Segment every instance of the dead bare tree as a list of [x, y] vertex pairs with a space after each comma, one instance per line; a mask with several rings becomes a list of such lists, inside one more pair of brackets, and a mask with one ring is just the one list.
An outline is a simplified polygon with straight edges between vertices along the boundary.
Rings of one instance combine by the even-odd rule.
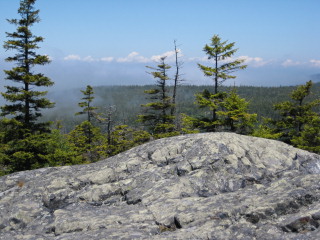
[[176, 71], [174, 77], [174, 83], [173, 90], [172, 101], [171, 116], [175, 116], [176, 112], [176, 103], [177, 93], [177, 89], [180, 84], [180, 83], [184, 81], [181, 77], [181, 75], [180, 71], [182, 67], [183, 63], [179, 58], [180, 49], [178, 49], [176, 40], [174, 40], [175, 61], [175, 69]]
[[112, 124], [114, 120], [113, 118], [116, 111], [116, 106], [112, 105], [109, 105], [111, 106], [105, 108], [106, 110], [107, 111], [103, 114], [96, 114], [95, 117], [100, 123], [106, 123], [107, 131], [107, 140], [109, 146], [111, 143], [111, 136]]

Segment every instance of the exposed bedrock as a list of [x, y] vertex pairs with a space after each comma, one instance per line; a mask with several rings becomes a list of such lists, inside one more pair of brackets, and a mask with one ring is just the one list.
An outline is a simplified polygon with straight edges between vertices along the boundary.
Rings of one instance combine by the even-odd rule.
[[139, 146], [121, 154], [93, 164], [41, 169], [16, 173], [0, 178], [0, 239], [56, 240], [149, 239], [260, 239], [280, 240], [291, 239], [311, 239], [318, 240], [320, 235], [320, 156], [312, 153], [294, 148], [281, 142], [229, 133], [204, 133], [162, 139]]

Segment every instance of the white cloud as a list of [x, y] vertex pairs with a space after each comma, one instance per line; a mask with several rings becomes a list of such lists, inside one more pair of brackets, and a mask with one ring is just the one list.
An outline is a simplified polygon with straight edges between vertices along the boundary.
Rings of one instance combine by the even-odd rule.
[[[130, 62], [145, 63], [149, 62], [156, 61], [158, 62], [161, 58], [165, 56], [167, 57], [166, 61], [169, 62], [174, 62], [175, 60], [175, 51], [168, 51], [162, 54], [158, 55], [154, 55], [149, 58], [141, 55], [137, 52], [133, 51], [125, 57], [121, 57], [117, 58], [111, 57], [94, 58], [91, 56], [82, 57], [78, 55], [74, 54], [69, 55], [65, 57], [64, 58], [65, 61], [77, 61], [92, 62], [97, 61], [106, 62], [110, 62], [115, 61], [119, 63], [126, 63]], [[183, 57], [182, 52], [179, 48], [178, 50], [179, 54], [179, 57]]]
[[[226, 63], [232, 61], [236, 61], [234, 60], [240, 59], [244, 60], [244, 63], [254, 67], [260, 67], [265, 65], [269, 63], [271, 61], [265, 61], [263, 58], [259, 57], [239, 56], [241, 57], [234, 58], [234, 57], [227, 58], [223, 60], [221, 60], [221, 63]], [[206, 62], [211, 61], [208, 57], [204, 56], [206, 57], [194, 57], [187, 59], [190, 61], [195, 61]]]
[[101, 61], [106, 62], [112, 62], [114, 59], [114, 57], [104, 57], [100, 59]]
[[99, 59], [96, 59], [89, 55], [90, 56], [82, 57], [81, 56], [74, 54], [70, 54], [72, 55], [69, 55], [65, 57], [64, 58], [65, 61], [75, 61], [92, 62], [99, 62], [97, 61], [110, 62], [114, 60], [114, 58], [112, 57], [103, 57]]
[[309, 61], [312, 65], [312, 66], [316, 67], [320, 67], [320, 60], [317, 60], [313, 59]]
[[281, 65], [285, 67], [287, 67], [301, 65], [301, 62], [297, 61], [293, 61], [292, 59], [288, 59], [284, 61], [284, 63], [283, 61]]
[[[171, 61], [175, 61], [175, 51], [168, 51], [164, 53], [159, 55], [155, 55], [151, 57], [152, 62], [153, 61], [158, 61], [156, 62], [161, 61], [159, 60], [163, 57], [167, 57], [166, 61], [171, 62]], [[182, 52], [179, 48], [178, 50], [180, 58], [182, 56]]]
[[97, 61], [91, 56], [87, 56], [82, 59], [81, 60], [86, 62], [90, 62]]
[[[128, 56], [122, 58], [118, 58], [116, 61], [121, 63], [126, 62], [134, 62], [145, 63], [154, 61], [159, 62], [162, 57], [167, 57], [166, 60], [166, 62], [171, 62], [175, 61], [175, 51], [168, 51], [164, 53], [158, 55], [154, 55], [149, 58], [141, 55], [138, 52], [134, 51], [135, 52], [131, 52]], [[179, 49], [178, 48], [179, 56], [179, 57], [183, 56], [182, 53], [183, 52]]]
[[134, 51], [135, 52], [132, 52], [127, 56], [123, 58], [119, 58], [118, 57], [117, 62], [123, 63], [121, 62], [139, 62], [143, 63], [151, 61], [149, 59], [145, 57], [140, 55], [139, 53]]
[[69, 61], [80, 61], [91, 62], [96, 61], [92, 56], [88, 56], [84, 57], [83, 58], [78, 55], [74, 54], [70, 54], [72, 55], [69, 55], [65, 57], [64, 56], [64, 60]]
[[208, 57], [191, 57], [187, 59], [189, 60], [188, 61], [195, 62], [202, 61], [200, 62], [205, 62], [209, 61]]
[[69, 55], [65, 57], [64, 56], [64, 60], [68, 61], [71, 60], [81, 60], [81, 57], [78, 55], [70, 54], [72, 55]]
[[241, 56], [237, 59], [244, 59], [244, 62], [249, 65], [256, 67], [259, 67], [264, 66], [270, 62], [271, 61], [265, 61], [263, 58], [259, 57], [253, 57], [245, 56]]
[[283, 62], [282, 63], [281, 65], [286, 67], [293, 66], [302, 66], [300, 65], [308, 66], [308, 65], [310, 66], [319, 68], [320, 66], [320, 60], [314, 59], [309, 60], [308, 62], [304, 61], [305, 62], [298, 61], [294, 61], [290, 59], [288, 59]]

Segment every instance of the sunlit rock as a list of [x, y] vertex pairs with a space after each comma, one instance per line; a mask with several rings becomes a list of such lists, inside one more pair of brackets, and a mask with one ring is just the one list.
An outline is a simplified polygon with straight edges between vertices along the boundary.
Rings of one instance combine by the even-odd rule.
[[207, 133], [181, 136], [154, 141], [135, 148], [103, 161], [88, 165], [41, 169], [16, 173], [0, 178], [0, 239], [49, 239], [83, 240], [122, 239], [273, 239], [320, 239], [320, 156], [294, 148], [281, 142], [227, 133]]

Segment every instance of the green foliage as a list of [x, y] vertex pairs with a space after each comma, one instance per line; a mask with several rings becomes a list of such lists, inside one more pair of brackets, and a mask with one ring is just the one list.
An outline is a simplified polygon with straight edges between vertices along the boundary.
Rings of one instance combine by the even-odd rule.
[[193, 121], [193, 125], [205, 131], [230, 131], [239, 133], [244, 134], [248, 134], [253, 131], [254, 125], [257, 120], [257, 114], [250, 114], [248, 109], [249, 103], [244, 99], [239, 96], [235, 90], [233, 90], [229, 93], [223, 92], [219, 92], [216, 94], [211, 93], [207, 90], [205, 90], [201, 93], [196, 94], [196, 104], [200, 106], [200, 108], [208, 108], [214, 113], [211, 117], [207, 116], [197, 118], [197, 121]]
[[245, 99], [240, 97], [234, 89], [224, 99], [220, 104], [220, 109], [216, 113], [218, 117], [218, 125], [225, 130], [235, 132], [242, 134], [249, 134], [253, 132], [254, 125], [257, 121], [257, 114], [250, 114], [248, 108], [249, 103]]
[[[214, 79], [214, 89], [213, 94], [203, 86], [180, 86], [181, 93], [177, 95], [177, 87], [181, 79], [179, 74], [181, 65], [178, 61], [178, 51], [175, 44], [176, 70], [173, 79], [168, 76], [169, 65], [165, 63], [166, 57], [161, 58], [157, 67], [147, 67], [152, 70], [150, 74], [156, 79], [156, 85], [144, 92], [149, 95], [148, 102], [142, 98], [142, 87], [134, 86], [127, 87], [127, 92], [123, 92], [124, 87], [109, 87], [109, 93], [105, 92], [106, 87], [98, 87], [97, 91], [103, 103], [116, 103], [120, 113], [110, 106], [105, 115], [97, 112], [98, 108], [93, 106], [94, 94], [93, 88], [89, 85], [81, 92], [83, 96], [78, 104], [82, 109], [75, 115], [86, 115], [88, 120], [78, 124], [67, 134], [63, 134], [58, 130], [52, 130], [48, 121], [40, 121], [41, 109], [54, 107], [46, 97], [47, 91], [36, 91], [37, 87], [47, 87], [53, 85], [52, 80], [40, 73], [35, 73], [34, 67], [50, 63], [48, 56], [37, 54], [38, 44], [43, 41], [42, 37], [34, 36], [29, 28], [39, 21], [39, 10], [34, 10], [35, 0], [21, 0], [18, 12], [22, 18], [8, 21], [18, 27], [15, 33], [7, 33], [8, 40], [4, 44], [4, 49], [18, 51], [15, 55], [5, 60], [17, 64], [14, 68], [5, 71], [7, 80], [13, 81], [13, 86], [5, 86], [6, 92], [2, 94], [8, 104], [1, 107], [1, 115], [9, 117], [0, 120], [0, 176], [12, 172], [50, 166], [61, 166], [94, 162], [106, 157], [114, 155], [153, 139], [206, 131], [229, 131], [285, 141], [303, 149], [320, 153], [320, 118], [318, 108], [320, 104], [320, 99], [311, 99], [311, 88], [314, 84], [310, 81], [291, 92], [290, 99], [286, 100], [286, 94], [293, 88], [264, 88], [240, 87], [238, 91], [220, 85], [225, 81], [236, 77], [232, 73], [238, 70], [245, 69], [244, 60], [233, 60], [232, 58], [236, 51], [234, 43], [223, 42], [217, 34], [212, 37], [210, 45], [206, 45], [203, 50], [213, 62], [213, 66], [198, 65], [205, 75]], [[144, 110], [139, 119], [151, 133], [133, 127], [137, 110], [133, 110], [140, 104]], [[254, 129], [257, 118], [255, 111], [261, 111], [260, 117], [271, 117]], [[93, 125], [92, 117], [105, 125], [100, 128]], [[195, 108], [191, 100], [196, 91], [196, 103], [200, 108]], [[271, 101], [276, 101], [277, 97], [283, 101], [271, 107]], [[175, 80], [173, 86], [168, 86], [168, 80]], [[243, 96], [249, 98], [250, 102], [246, 101]], [[320, 92], [320, 84], [316, 90]], [[168, 96], [171, 89], [172, 97]], [[116, 121], [118, 125], [114, 127]]]
[[99, 160], [107, 156], [107, 146], [106, 139], [101, 132], [100, 128], [93, 126], [91, 122], [85, 121], [75, 127], [75, 129], [70, 132], [67, 137], [68, 141], [72, 148], [77, 154], [81, 156], [81, 163], [85, 163], [94, 162]]
[[59, 130], [54, 130], [48, 133], [34, 132], [32, 133], [24, 132], [21, 139], [10, 136], [9, 135], [13, 132], [11, 128], [13, 124], [7, 125], [8, 120], [12, 122], [17, 120], [11, 119], [2, 119], [0, 123], [1, 127], [0, 136], [0, 164], [1, 168], [0, 175], [6, 174], [19, 171], [34, 169], [42, 167], [53, 166], [71, 165], [81, 163], [77, 153], [72, 149], [65, 136], [61, 134]]
[[109, 155], [115, 155], [128, 149], [135, 145], [132, 138], [133, 130], [126, 125], [118, 125], [120, 126], [116, 126], [114, 131], [111, 134], [111, 145], [108, 146], [108, 151]]
[[[195, 104], [196, 104], [201, 108], [208, 108], [211, 110], [217, 110], [222, 101], [226, 98], [227, 94], [226, 92], [222, 92], [215, 94], [210, 93], [210, 91], [206, 89], [201, 93], [198, 93], [194, 96], [196, 96], [196, 100]], [[212, 120], [214, 120], [213, 118]]]
[[314, 116], [310, 122], [309, 122], [305, 125], [303, 130], [299, 136], [295, 136], [291, 141], [296, 147], [310, 151], [320, 154], [320, 117], [318, 116]]
[[212, 67], [202, 65], [198, 64], [199, 67], [203, 72], [205, 76], [212, 77], [214, 81], [215, 90], [214, 93], [217, 94], [218, 92], [218, 85], [229, 79], [235, 78], [235, 76], [230, 74], [236, 71], [241, 69], [245, 69], [248, 65], [242, 65], [244, 61], [243, 59], [231, 60], [231, 57], [235, 54], [238, 49], [234, 49], [235, 42], [229, 43], [226, 41], [221, 41], [221, 39], [218, 35], [214, 35], [211, 40], [210, 46], [206, 44], [203, 50], [208, 56], [209, 60], [213, 59], [214, 66]]
[[[154, 86], [100, 86], [94, 88], [96, 99], [99, 98], [99, 102], [94, 103], [99, 109], [96, 111], [100, 114], [105, 112], [105, 107], [116, 104], [116, 111], [112, 115], [113, 125], [119, 125], [124, 124], [134, 128], [140, 127], [140, 123], [136, 121], [136, 116], [141, 114], [141, 105], [152, 101], [145, 98], [144, 90], [154, 88]], [[262, 122], [263, 118], [270, 118], [275, 119], [279, 118], [279, 114], [273, 109], [273, 105], [282, 101], [290, 100], [289, 94], [295, 89], [295, 86], [277, 87], [268, 87], [238, 86], [237, 91], [239, 96], [249, 101], [249, 112], [258, 114], [258, 121]], [[62, 120], [63, 128], [63, 132], [68, 132], [74, 129], [75, 125], [79, 124], [82, 120], [74, 116], [74, 106], [83, 95], [78, 88], [74, 90], [66, 90], [53, 92], [49, 91], [49, 96], [56, 101], [56, 107], [45, 113], [45, 120]], [[178, 91], [176, 105], [176, 115], [178, 118], [181, 113], [191, 116], [196, 116], [205, 115], [205, 109], [194, 106], [194, 94], [201, 92], [205, 89], [210, 89], [210, 86], [202, 86], [180, 85]], [[307, 98], [310, 102], [320, 95], [320, 83], [315, 83], [312, 88], [312, 94]], [[220, 92], [230, 92], [234, 87], [220, 86]], [[170, 94], [173, 90], [173, 86], [168, 86], [168, 91]], [[65, 98], [65, 96], [72, 96], [72, 98]], [[180, 124], [177, 118], [178, 126]], [[208, 116], [212, 116], [209, 112]]]
[[37, 54], [35, 50], [39, 48], [37, 44], [43, 41], [43, 37], [34, 36], [30, 29], [34, 24], [40, 21], [38, 16], [39, 10], [34, 10], [34, 6], [35, 1], [27, 0], [20, 0], [20, 7], [18, 11], [22, 19], [16, 19], [8, 20], [8, 22], [17, 26], [16, 32], [10, 33], [6, 33], [8, 40], [4, 42], [4, 48], [7, 50], [15, 50], [17, 53], [12, 57], [6, 58], [6, 61], [16, 63], [16, 66], [10, 70], [5, 70], [6, 79], [14, 82], [15, 86], [5, 86], [6, 92], [0, 94], [10, 103], [1, 107], [1, 116], [11, 116], [16, 120], [23, 124], [21, 127], [32, 132], [41, 130], [48, 131], [49, 124], [38, 123], [37, 119], [41, 116], [41, 109], [53, 107], [53, 103], [44, 97], [47, 92], [45, 91], [36, 91], [34, 87], [47, 87], [53, 85], [52, 81], [41, 73], [35, 73], [31, 69], [38, 65], [44, 65], [50, 62], [48, 56]]
[[144, 123], [145, 126], [147, 126], [152, 134], [157, 135], [154, 137], [159, 138], [165, 134], [165, 136], [170, 133], [174, 131], [175, 127], [173, 123], [175, 118], [170, 112], [172, 105], [171, 99], [168, 95], [168, 90], [166, 82], [169, 78], [167, 74], [167, 70], [171, 67], [165, 63], [166, 57], [162, 57], [160, 63], [157, 68], [147, 67], [154, 70], [154, 71], [150, 73], [156, 80], [156, 88], [144, 92], [150, 95], [153, 102], [141, 105], [144, 109], [145, 113], [138, 116], [138, 121]]
[[[106, 157], [115, 155], [146, 142], [150, 140], [151, 136], [148, 132], [131, 128], [126, 125], [117, 125], [111, 135], [111, 143], [107, 144], [107, 136], [101, 133], [100, 128], [93, 126], [90, 122], [85, 121], [80, 124], [72, 131], [68, 134], [62, 134], [59, 129], [52, 130], [50, 133], [42, 133], [32, 134], [28, 133], [24, 135], [23, 139], [12, 139], [8, 140], [8, 136], [5, 135], [11, 131], [7, 131], [5, 123], [9, 120], [5, 119], [0, 122], [0, 170], [0, 175], [3, 175], [14, 172], [51, 166], [60, 166], [91, 163], [102, 159]], [[89, 133], [91, 136], [91, 141], [89, 141]]]
[[291, 100], [275, 104], [274, 109], [279, 112], [279, 117], [276, 119], [267, 119], [254, 131], [253, 136], [275, 139], [280, 140], [306, 150], [318, 153], [320, 153], [320, 119], [319, 110], [317, 111], [320, 105], [320, 98], [312, 99], [311, 96], [311, 90], [313, 85], [312, 81], [309, 81], [304, 85], [299, 86], [289, 94]]
[[149, 141], [151, 136], [148, 132], [141, 130], [135, 130], [131, 128], [127, 125], [117, 125], [111, 135], [111, 145], [108, 146], [108, 151], [109, 155], [115, 155], [119, 153], [127, 150], [133, 147], [137, 146], [146, 142]]
[[196, 127], [197, 123], [197, 119], [193, 117], [189, 116], [185, 114], [181, 114], [181, 130], [180, 130], [182, 134], [191, 134], [198, 133], [201, 131]]
[[99, 108], [95, 107], [94, 108], [91, 104], [94, 99], [94, 93], [93, 88], [89, 85], [87, 85], [86, 90], [81, 90], [84, 96], [82, 99], [83, 101], [78, 103], [79, 107], [83, 108], [82, 111], [76, 113], [76, 115], [80, 115], [85, 114], [87, 115], [87, 121], [91, 122], [91, 117], [95, 116], [95, 110]]
[[274, 105], [274, 109], [279, 112], [280, 119], [272, 121], [277, 131], [282, 133], [280, 140], [285, 141], [283, 142], [291, 143], [291, 140], [299, 137], [304, 129], [305, 125], [311, 123], [319, 115], [313, 110], [320, 105], [320, 99], [313, 100], [308, 102], [307, 99], [311, 93], [312, 81], [308, 81], [305, 85], [298, 86], [290, 95], [292, 101], [285, 101]]
[[36, 168], [49, 166], [49, 164], [45, 157], [46, 155], [50, 154], [51, 146], [50, 135], [49, 133], [33, 134], [28, 133], [24, 135], [22, 139], [15, 139], [6, 143], [2, 147], [2, 154], [5, 160], [2, 160], [2, 164], [7, 167], [7, 172], [23, 171], [24, 170], [36, 169]]
[[156, 125], [155, 130], [154, 138], [157, 139], [169, 137], [180, 135], [180, 132], [176, 130], [175, 131], [176, 127], [175, 124], [171, 123], [163, 123], [165, 124], [160, 123]]
[[281, 137], [282, 133], [280, 132], [276, 132], [275, 128], [273, 127], [271, 123], [273, 121], [269, 118], [265, 118], [262, 123], [255, 128], [252, 134], [252, 136], [263, 138], [278, 140]]
[[219, 92], [215, 94], [210, 93], [210, 91], [206, 89], [201, 93], [198, 93], [194, 96], [196, 96], [196, 100], [195, 104], [197, 105], [201, 108], [209, 108], [210, 111], [204, 116], [202, 117], [198, 117], [197, 120], [198, 120], [195, 126], [203, 130], [204, 131], [209, 132], [216, 131], [217, 128], [219, 124], [217, 117], [217, 114], [216, 114], [222, 103], [225, 99], [227, 97], [227, 93], [223, 92]]
[[50, 142], [49, 140], [48, 151], [49, 149], [48, 154], [41, 156], [48, 162], [49, 166], [61, 166], [70, 165], [81, 164], [82, 162], [81, 156], [79, 156], [79, 153], [75, 151], [70, 143], [68, 142], [67, 135], [61, 134], [60, 130], [55, 129], [57, 130], [52, 130], [52, 131], [49, 137]]
[[[206, 118], [202, 123], [203, 127], [207, 128], [207, 131], [215, 131], [215, 126], [217, 123], [217, 101], [213, 99], [219, 99], [218, 93], [218, 86], [228, 79], [232, 79], [237, 77], [229, 74], [241, 69], [245, 69], [248, 65], [243, 65], [244, 59], [231, 60], [231, 57], [235, 54], [238, 49], [234, 49], [235, 42], [229, 43], [226, 41], [222, 41], [218, 35], [214, 35], [211, 40], [210, 46], [206, 44], [203, 50], [208, 56], [209, 60], [213, 59], [213, 67], [207, 66], [201, 65], [203, 64], [198, 64], [199, 67], [203, 72], [205, 76], [212, 77], [214, 81], [214, 95], [209, 97], [209, 90], [207, 93], [203, 92], [197, 99], [197, 103], [200, 107], [204, 105], [203, 104], [210, 107], [212, 111], [212, 115], [211, 124], [207, 125], [208, 121]], [[207, 102], [202, 102], [207, 99]], [[200, 98], [202, 94], [203, 98]]]
[[47, 108], [51, 108], [54, 104], [44, 97], [48, 91], [37, 91], [38, 88], [48, 87], [53, 85], [52, 81], [41, 73], [35, 73], [35, 67], [50, 63], [48, 56], [37, 54], [35, 50], [39, 48], [38, 43], [42, 42], [43, 38], [32, 34], [31, 27], [40, 20], [38, 15], [40, 11], [34, 9], [35, 0], [21, 0], [18, 12], [21, 18], [8, 20], [9, 23], [17, 26], [16, 32], [10, 33], [6, 33], [8, 40], [4, 42], [4, 49], [17, 51], [14, 55], [5, 59], [8, 62], [15, 63], [16, 66], [9, 70], [5, 70], [6, 80], [12, 81], [13, 86], [5, 86], [6, 92], [1, 93], [7, 104], [1, 107], [1, 116], [7, 116], [11, 119], [2, 119], [1, 123], [0, 164], [3, 168], [0, 174], [2, 174], [48, 166], [49, 164], [46, 157], [51, 151], [52, 141], [50, 131], [50, 122], [40, 122], [38, 118], [42, 116], [41, 110]]
[[74, 128], [68, 135], [68, 140], [71, 145], [73, 150], [82, 158], [81, 162], [84, 163], [94, 162], [99, 160], [103, 157], [106, 157], [107, 155], [106, 151], [107, 145], [106, 141], [101, 132], [101, 128], [95, 127], [92, 123], [92, 117], [97, 117], [97, 119], [101, 120], [95, 110], [99, 108], [91, 106], [94, 99], [94, 93], [93, 88], [89, 85], [87, 85], [86, 89], [81, 91], [85, 97], [81, 97], [83, 101], [78, 103], [79, 107], [83, 108], [82, 111], [76, 113], [76, 115], [80, 115], [84, 114], [87, 115], [87, 120], [81, 123]]

